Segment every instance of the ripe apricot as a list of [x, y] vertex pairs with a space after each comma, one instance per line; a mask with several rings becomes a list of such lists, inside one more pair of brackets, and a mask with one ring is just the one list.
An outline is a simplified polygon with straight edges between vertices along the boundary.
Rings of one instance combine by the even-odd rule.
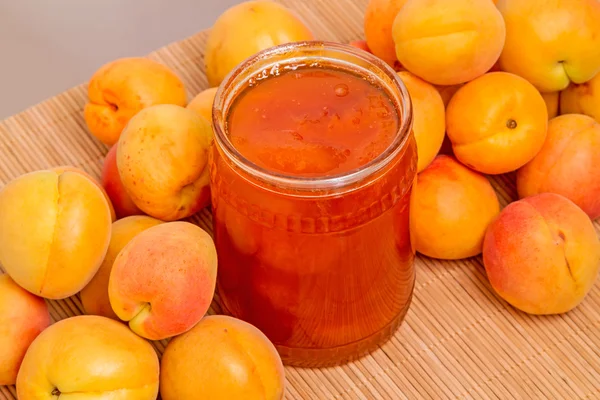
[[591, 117], [579, 114], [566, 114], [551, 119], [548, 126], [547, 137], [541, 150], [532, 160], [517, 172], [517, 190], [521, 198], [547, 192], [557, 193], [571, 200], [586, 212], [590, 218], [595, 219], [600, 217], [600, 155], [600, 125]]
[[228, 9], [218, 18], [209, 33], [205, 54], [205, 64], [208, 81], [211, 87], [217, 87], [228, 73], [242, 61], [260, 51], [280, 44], [310, 40], [314, 39], [312, 32], [291, 10], [278, 3], [266, 0], [244, 1]]
[[140, 215], [135, 215], [122, 218], [113, 223], [111, 233], [111, 237], [106, 255], [99, 269], [92, 279], [80, 292], [80, 297], [83, 308], [86, 314], [97, 315], [119, 320], [118, 316], [114, 312], [110, 303], [108, 291], [109, 280], [113, 264], [117, 256], [133, 237], [145, 230], [163, 222], [152, 217]]
[[502, 16], [491, 0], [408, 0], [399, 11], [393, 23], [392, 32], [397, 58], [404, 68], [425, 80], [436, 85], [453, 85], [469, 81], [487, 72], [497, 60], [502, 50], [505, 39], [505, 28]]
[[155, 350], [149, 342], [139, 337], [124, 325], [114, 320], [99, 316], [77, 315], [60, 320], [49, 327], [36, 337], [27, 351], [17, 377], [16, 388], [18, 400], [58, 399], [117, 400], [156, 400], [159, 390], [159, 361]]
[[215, 96], [218, 88], [215, 87], [206, 89], [197, 94], [188, 104], [186, 108], [190, 109], [195, 112], [208, 121], [212, 124], [212, 109]]
[[600, 245], [593, 224], [581, 209], [564, 197], [553, 193], [544, 193], [513, 202], [503, 209], [498, 218], [489, 226], [484, 240], [483, 259], [487, 275], [494, 290], [509, 303], [520, 310], [533, 314], [554, 314], [567, 312], [581, 303], [596, 281], [600, 260]]
[[150, 59], [141, 57], [127, 57], [109, 62], [98, 69], [91, 78], [88, 87], [88, 94], [89, 100], [84, 109], [84, 117], [88, 128], [92, 135], [107, 145], [112, 146], [117, 142], [122, 131], [132, 116], [144, 108], [158, 104], [173, 104], [185, 106], [187, 99], [184, 84], [175, 72], [166, 66]]
[[123, 131], [118, 143], [116, 158], [118, 174], [126, 193], [138, 208], [148, 215], [164, 221], [173, 221], [189, 217], [208, 205], [210, 201], [208, 154], [213, 142], [213, 134], [210, 122], [190, 109], [179, 106], [166, 104], [153, 106], [143, 109], [132, 118]]
[[412, 101], [413, 107], [413, 130], [417, 144], [418, 154], [418, 172], [422, 171], [433, 160], [440, 150], [445, 134], [445, 110], [442, 98], [436, 88], [430, 84], [407, 71], [397, 73], [406, 86]]
[[370, 0], [365, 10], [364, 23], [364, 31], [367, 44], [372, 53], [383, 60], [391, 66], [395, 66], [398, 62], [392, 32], [392, 26], [396, 16], [404, 4], [408, 0]]
[[51, 170], [39, 170], [24, 174], [7, 183], [0, 191], [0, 263], [17, 284], [34, 294], [49, 299], [62, 299], [76, 294], [92, 279], [104, 259], [110, 239], [112, 221], [109, 203], [99, 184], [83, 173], [68, 168]]
[[587, 115], [593, 118], [598, 122], [600, 122], [600, 72], [595, 77], [588, 81], [579, 85], [571, 83], [567, 88], [560, 93], [560, 114], [569, 114], [574, 113]]
[[108, 293], [110, 304], [115, 313], [121, 320], [128, 321], [131, 329], [140, 336], [152, 340], [161, 340], [176, 336], [192, 328], [206, 313], [213, 299], [215, 290], [217, 270], [217, 256], [215, 247], [211, 236], [197, 225], [182, 221], [177, 221], [159, 224], [149, 227], [138, 233], [126, 243], [113, 262], [108, 284]]
[[422, 254], [433, 258], [444, 259], [459, 259], [475, 256], [481, 253], [484, 234], [489, 223], [498, 215], [500, 207], [497, 195], [486, 177], [462, 165], [453, 156], [439, 155], [418, 177], [411, 200], [410, 209], [410, 228], [416, 250]]
[[453, 150], [458, 160], [473, 169], [486, 174], [499, 174], [516, 170], [531, 160], [541, 148], [545, 140], [548, 121], [548, 115], [546, 104], [538, 90], [531, 84], [519, 76], [504, 72], [490, 72], [466, 84], [455, 93], [448, 106], [446, 116], [446, 128], [447, 134], [453, 145]]
[[0, 385], [14, 385], [24, 356], [27, 350], [36, 337], [52, 323], [47, 304], [43, 299], [32, 294], [21, 287], [7, 275], [0, 273]]
[[133, 215], [142, 215], [144, 214], [135, 204], [127, 192], [123, 184], [119, 174], [116, 157], [117, 153], [118, 145], [113, 145], [104, 158], [101, 176], [101, 185], [113, 206], [116, 218], [113, 218], [113, 220], [127, 217]]
[[572, 82], [580, 84], [589, 80], [600, 71], [600, 7], [600, 1], [596, 0], [498, 0], [497, 7], [504, 19], [506, 27], [506, 42], [499, 60], [502, 70], [520, 75], [543, 92], [562, 91]]
[[170, 341], [164, 353], [161, 363], [160, 392], [163, 400], [187, 400], [204, 399], [227, 400], [239, 399], [250, 400], [282, 400], [285, 389], [285, 378], [283, 364], [274, 346], [262, 332], [251, 324], [235, 318], [223, 315], [205, 316], [194, 328]]

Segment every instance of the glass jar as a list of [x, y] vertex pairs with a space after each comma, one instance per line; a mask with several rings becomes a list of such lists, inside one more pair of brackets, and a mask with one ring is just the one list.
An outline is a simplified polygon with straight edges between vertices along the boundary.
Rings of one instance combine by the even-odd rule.
[[[215, 142], [211, 156], [211, 185], [214, 234], [219, 260], [217, 290], [224, 312], [255, 325], [275, 344], [285, 364], [299, 366], [325, 366], [338, 364], [365, 355], [391, 337], [403, 319], [411, 301], [415, 278], [413, 265], [414, 253], [409, 231], [409, 200], [416, 173], [417, 151], [412, 129], [412, 110], [408, 92], [396, 73], [385, 63], [368, 53], [347, 45], [312, 41], [277, 46], [252, 56], [231, 72], [218, 89], [213, 106], [213, 123]], [[240, 95], [256, 89], [260, 81], [297, 68], [334, 68], [351, 73], [382, 89], [389, 98], [398, 120], [390, 145], [367, 164], [340, 174], [320, 177], [291, 175], [267, 169], [244, 157], [230, 139], [228, 119]], [[283, 91], [275, 96], [292, 96]]]

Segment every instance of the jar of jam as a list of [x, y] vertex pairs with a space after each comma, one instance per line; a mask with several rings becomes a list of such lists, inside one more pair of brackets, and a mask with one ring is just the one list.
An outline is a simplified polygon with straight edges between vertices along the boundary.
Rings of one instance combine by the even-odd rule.
[[371, 54], [347, 45], [311, 41], [275, 46], [251, 57], [231, 72], [218, 89], [213, 108], [215, 143], [211, 156], [211, 184], [214, 233], [219, 260], [217, 290], [224, 312], [255, 325], [275, 344], [285, 364], [300, 366], [324, 366], [342, 363], [366, 354], [388, 339], [400, 325], [410, 304], [415, 278], [413, 265], [414, 253], [409, 231], [409, 200], [416, 173], [417, 151], [412, 129], [412, 110], [408, 92], [395, 71]]

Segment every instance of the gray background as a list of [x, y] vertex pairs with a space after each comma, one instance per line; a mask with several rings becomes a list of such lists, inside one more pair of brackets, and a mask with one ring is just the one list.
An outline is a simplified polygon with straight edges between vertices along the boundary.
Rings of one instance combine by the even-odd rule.
[[223, 11], [242, 0], [0, 0], [0, 120], [56, 94], [88, 80], [95, 70], [104, 63], [123, 56], [141, 56], [169, 43], [182, 39], [204, 29], [209, 28]]

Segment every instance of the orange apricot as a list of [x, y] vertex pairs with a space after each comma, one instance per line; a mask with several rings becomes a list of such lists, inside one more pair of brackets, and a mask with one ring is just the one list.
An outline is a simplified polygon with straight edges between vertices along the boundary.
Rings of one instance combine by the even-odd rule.
[[221, 14], [209, 32], [204, 59], [207, 77], [210, 86], [214, 87], [218, 86], [228, 73], [242, 61], [260, 51], [281, 44], [315, 39], [312, 32], [296, 14], [286, 7], [276, 2], [265, 0], [253, 0], [242, 2], [231, 7]]
[[543, 193], [513, 202], [503, 209], [497, 219], [490, 224], [485, 236], [483, 248], [483, 260], [487, 275], [494, 290], [511, 305], [525, 312], [533, 314], [555, 314], [567, 312], [581, 303], [596, 281], [600, 262], [600, 245], [593, 224], [583, 211], [572, 202], [564, 197], [553, 193]]
[[574, 113], [587, 115], [593, 118], [598, 122], [600, 122], [600, 72], [593, 79], [581, 84], [576, 84], [572, 83], [564, 90], [560, 94], [560, 114], [570, 114]]
[[517, 190], [521, 198], [547, 192], [557, 193], [567, 198], [576, 204], [593, 219], [600, 217], [600, 155], [600, 124], [590, 117], [582, 114], [567, 114], [553, 118], [549, 122], [546, 139], [540, 152], [527, 164], [517, 171]]
[[546, 136], [548, 121], [548, 114], [546, 104], [539, 91], [531, 84], [519, 76], [504, 72], [490, 72], [466, 84], [455, 93], [448, 106], [446, 116], [446, 132], [453, 145], [453, 151], [459, 161], [473, 169], [486, 174], [500, 174], [516, 170], [531, 160], [542, 147]]
[[156, 400], [159, 390], [159, 361], [156, 351], [149, 342], [138, 336], [125, 326], [117, 321], [99, 316], [77, 315], [60, 320], [49, 327], [36, 337], [27, 351], [17, 377], [16, 388], [18, 400], [60, 399]]
[[117, 153], [118, 145], [113, 145], [104, 158], [101, 176], [101, 181], [102, 187], [110, 200], [115, 212], [116, 219], [120, 219], [133, 215], [142, 215], [144, 214], [135, 204], [127, 192], [123, 184], [119, 174], [116, 157]]
[[163, 222], [152, 217], [140, 215], [126, 217], [115, 221], [112, 226], [111, 237], [106, 255], [98, 271], [87, 285], [80, 291], [80, 297], [83, 308], [86, 314], [97, 315], [117, 320], [120, 320], [113, 310], [109, 300], [108, 289], [109, 279], [113, 264], [117, 256], [129, 241], [138, 234], [145, 230]]
[[410, 226], [415, 248], [418, 252], [429, 257], [441, 259], [460, 259], [475, 256], [481, 253], [484, 235], [488, 225], [499, 213], [500, 207], [497, 195], [486, 177], [464, 166], [451, 156], [439, 155], [425, 170], [420, 173], [413, 189], [415, 192], [411, 198], [410, 211]]
[[213, 134], [210, 122], [190, 109], [174, 105], [157, 105], [146, 108], [135, 115], [130, 121], [122, 133], [117, 146], [116, 155], [117, 172], [126, 193], [137, 207], [146, 214], [164, 221], [173, 221], [189, 217], [210, 204], [209, 166], [208, 154], [213, 142]]
[[398, 62], [392, 32], [392, 26], [396, 16], [404, 4], [408, 0], [370, 0], [365, 10], [364, 23], [363, 27], [367, 44], [372, 53], [383, 60], [391, 66], [395, 66]]
[[51, 324], [51, 320], [47, 304], [43, 299], [34, 295], [21, 287], [11, 279], [9, 275], [0, 273], [0, 385], [14, 385], [24, 356], [27, 350], [36, 337]]
[[54, 169], [33, 171], [20, 176], [7, 183], [0, 191], [0, 264], [17, 284], [34, 294], [49, 299], [63, 299], [79, 292], [93, 277], [99, 268], [105, 256], [110, 238], [112, 221], [109, 203], [99, 184], [78, 171]]
[[189, 330], [205, 315], [212, 301], [216, 285], [217, 265], [217, 256], [214, 244], [210, 235], [198, 226], [188, 222], [177, 221], [163, 223], [148, 228], [134, 236], [118, 254], [112, 266], [108, 286], [108, 293], [111, 306], [116, 315], [123, 321], [128, 321], [131, 329], [140, 336], [152, 340], [160, 340], [179, 335]]
[[212, 87], [204, 90], [197, 94], [189, 103], [189, 104], [185, 107], [194, 111], [202, 117], [203, 117], [212, 124], [212, 109], [215, 96], [218, 88], [216, 87]]
[[285, 389], [285, 375], [282, 362], [274, 346], [260, 330], [246, 322], [232, 317], [221, 315], [205, 316], [194, 328], [170, 341], [164, 353], [161, 363], [160, 392], [163, 400], [188, 400], [203, 399], [226, 400], [234, 399], [255, 400], [282, 400]]
[[405, 69], [425, 80], [436, 85], [454, 85], [469, 81], [487, 72], [497, 60], [502, 50], [505, 39], [505, 26], [501, 14], [490, 0], [408, 0], [399, 11], [392, 25], [392, 35], [395, 45], [396, 56]]
[[506, 41], [499, 60], [502, 70], [519, 75], [526, 79], [542, 92], [562, 91], [572, 82], [580, 84], [589, 80], [600, 71], [600, 7], [600, 0], [526, 0], [499, 0], [496, 5], [503, 17], [506, 27]]
[[407, 71], [397, 73], [406, 86], [412, 101], [413, 107], [413, 130], [417, 144], [418, 154], [418, 172], [422, 171], [433, 160], [440, 150], [445, 134], [445, 110], [442, 98], [436, 88], [427, 82], [419, 78]]
[[84, 109], [84, 117], [88, 128], [92, 135], [108, 146], [114, 145], [118, 140], [122, 131], [132, 117], [143, 108], [158, 104], [173, 104], [185, 106], [187, 97], [184, 85], [180, 78], [168, 67], [151, 59], [140, 57], [125, 57], [108, 63], [100, 67], [91, 77], [88, 87], [88, 94], [89, 100]]

